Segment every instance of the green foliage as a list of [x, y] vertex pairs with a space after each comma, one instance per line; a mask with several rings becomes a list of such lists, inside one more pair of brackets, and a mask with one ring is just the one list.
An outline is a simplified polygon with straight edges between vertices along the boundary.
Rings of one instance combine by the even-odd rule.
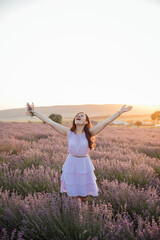
[[50, 113], [49, 118], [58, 123], [62, 124], [62, 116], [59, 114], [51, 114]]
[[157, 124], [159, 122], [160, 118], [160, 111], [158, 111], [154, 112], [151, 116], [151, 119], [154, 120], [156, 120]]
[[136, 121], [135, 124], [137, 126], [141, 126], [142, 124], [142, 122], [140, 121]]

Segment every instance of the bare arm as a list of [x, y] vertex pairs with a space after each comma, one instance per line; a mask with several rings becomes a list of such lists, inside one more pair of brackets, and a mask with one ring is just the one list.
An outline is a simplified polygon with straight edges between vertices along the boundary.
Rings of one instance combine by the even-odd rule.
[[34, 106], [33, 101], [31, 106], [29, 103], [27, 103], [26, 107], [27, 105], [27, 110], [26, 115], [32, 116], [36, 116], [40, 119], [47, 123], [52, 127], [58, 132], [66, 136], [68, 136], [69, 130], [69, 128], [68, 127], [64, 127], [64, 126], [56, 122], [55, 122], [49, 118], [41, 115], [41, 114], [38, 113], [34, 111]]
[[116, 113], [103, 121], [104, 122], [101, 122], [94, 126], [90, 128], [89, 129], [89, 130], [91, 134], [91, 136], [93, 136], [97, 134], [103, 130], [106, 126], [107, 125], [122, 114], [124, 112], [128, 111], [132, 109], [132, 106], [130, 106], [125, 108], [123, 107], [127, 105], [124, 105], [121, 109], [121, 110]]
[[119, 110], [118, 112], [106, 119], [102, 122], [101, 122], [90, 128], [89, 129], [89, 130], [91, 134], [91, 136], [93, 136], [97, 134], [103, 130], [106, 126], [107, 125], [122, 114]]
[[63, 135], [67, 136], [68, 132], [69, 132], [69, 128], [62, 125], [56, 122], [55, 122], [49, 118], [42, 115], [34, 111], [34, 116], [35, 116], [47, 123], [58, 132]]

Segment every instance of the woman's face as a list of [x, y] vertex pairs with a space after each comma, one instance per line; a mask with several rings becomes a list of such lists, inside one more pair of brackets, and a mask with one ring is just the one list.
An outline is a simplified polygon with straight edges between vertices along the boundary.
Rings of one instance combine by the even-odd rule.
[[83, 113], [78, 113], [75, 117], [75, 125], [84, 125], [88, 123], [86, 119], [86, 115]]

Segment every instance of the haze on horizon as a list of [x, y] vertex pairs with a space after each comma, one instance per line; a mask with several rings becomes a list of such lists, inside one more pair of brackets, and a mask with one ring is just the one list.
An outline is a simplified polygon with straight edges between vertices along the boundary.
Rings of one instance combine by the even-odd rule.
[[27, 102], [31, 103], [33, 101], [36, 106], [75, 105], [92, 104], [122, 104], [131, 105], [160, 106], [159, 89], [159, 85], [160, 73], [159, 69], [160, 63], [160, 31], [158, 31], [160, 19], [160, 3], [155, 0], [131, 0], [99, 1], [83, 0], [79, 2], [71, 0], [66, 1], [36, 0], [2, 0], [0, 3], [0, 29], [1, 33], [0, 44], [0, 63], [1, 67], [0, 76], [1, 85], [0, 102], [0, 110], [18, 108], [24, 108]]

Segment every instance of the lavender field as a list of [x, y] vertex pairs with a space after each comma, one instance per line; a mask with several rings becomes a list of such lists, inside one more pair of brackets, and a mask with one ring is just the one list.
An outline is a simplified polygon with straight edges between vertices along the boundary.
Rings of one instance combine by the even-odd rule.
[[151, 240], [160, 240], [160, 129], [152, 128], [116, 127], [108, 126], [100, 133], [96, 137], [96, 148], [89, 153], [95, 169], [95, 173], [99, 190], [99, 196], [95, 197], [89, 196], [89, 200], [88, 205], [81, 206], [80, 202], [71, 198], [65, 193], [60, 193], [60, 181], [62, 170], [62, 166], [68, 154], [67, 138], [58, 133], [49, 125], [41, 123], [14, 123], [0, 122], [0, 239], [23, 240], [23, 239], [44, 240], [74, 240], [78, 239], [85, 240]]

